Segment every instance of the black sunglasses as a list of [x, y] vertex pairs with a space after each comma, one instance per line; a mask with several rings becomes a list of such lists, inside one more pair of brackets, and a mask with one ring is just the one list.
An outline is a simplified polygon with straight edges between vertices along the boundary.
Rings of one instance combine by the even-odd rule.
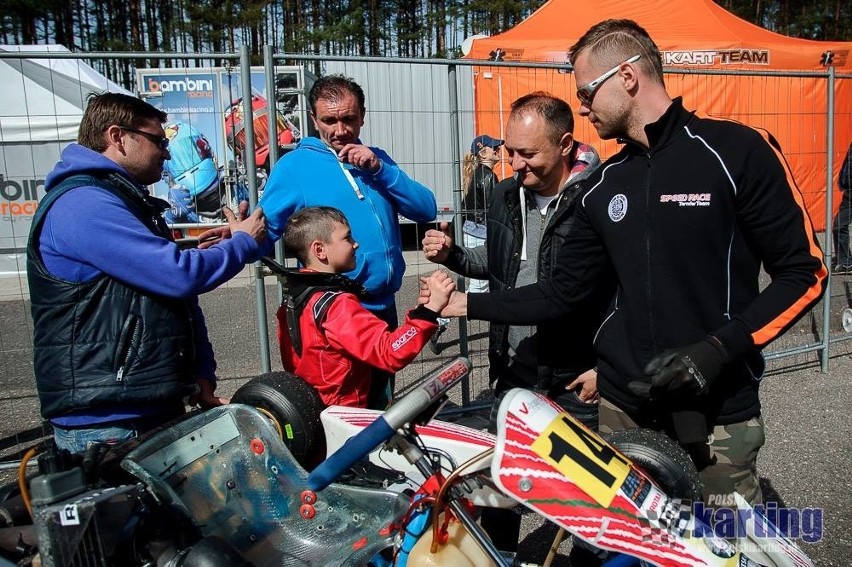
[[159, 136], [151, 133], [136, 129], [124, 126], [119, 126], [119, 128], [125, 131], [141, 135], [143, 136], [156, 145], [162, 150], [168, 150], [169, 143], [169, 139], [164, 136]]

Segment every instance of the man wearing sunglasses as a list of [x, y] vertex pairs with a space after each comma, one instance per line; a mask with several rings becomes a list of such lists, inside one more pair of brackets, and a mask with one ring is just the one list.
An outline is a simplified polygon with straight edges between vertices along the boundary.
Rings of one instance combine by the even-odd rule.
[[[625, 145], [586, 181], [567, 243], [560, 251], [552, 276], [533, 285], [499, 293], [456, 295], [445, 313], [510, 324], [537, 323], [573, 313], [603, 286], [615, 285], [610, 310], [596, 334], [600, 431], [605, 432], [641, 426], [667, 432], [689, 452], [701, 475], [703, 497], [709, 502], [731, 502], [734, 490], [753, 503], [762, 501], [755, 460], [765, 438], [757, 389], [765, 365], [760, 350], [786, 330], [823, 295], [827, 272], [803, 201], [777, 145], [768, 134], [735, 122], [698, 117], [665, 91], [660, 51], [645, 30], [630, 20], [607, 20], [592, 27], [570, 50], [581, 114], [588, 119], [603, 139], [622, 139]], [[761, 291], [758, 284], [761, 265], [773, 280]]]
[[34, 217], [28, 245], [27, 270], [33, 317], [34, 367], [42, 415], [53, 423], [57, 447], [78, 453], [96, 442], [114, 443], [127, 439], [184, 413], [184, 396], [205, 407], [225, 402], [214, 395], [216, 363], [196, 295], [212, 289], [236, 275], [246, 263], [257, 259], [266, 233], [262, 210], [240, 222], [227, 210], [232, 238], [206, 250], [180, 250], [160, 215], [170, 205], [150, 196], [145, 186], [161, 179], [164, 161], [170, 158], [163, 126], [167, 115], [138, 98], [107, 92], [90, 98], [79, 128], [78, 143], [66, 147], [53, 171], [45, 179], [45, 194]]

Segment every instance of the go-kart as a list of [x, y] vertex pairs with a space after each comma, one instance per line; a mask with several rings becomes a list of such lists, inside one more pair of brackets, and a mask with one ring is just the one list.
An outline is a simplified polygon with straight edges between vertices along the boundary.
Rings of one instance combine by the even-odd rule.
[[[326, 408], [321, 419], [331, 429], [356, 431], [342, 445], [328, 434], [323, 437], [330, 454], [308, 472], [294, 457], [295, 451], [305, 463], [319, 458], [309, 442], [317, 424], [287, 406], [308, 407], [298, 394], [276, 388], [267, 376], [248, 382], [234, 398], [241, 402], [194, 414], [139, 439], [74, 458], [45, 452], [38, 475], [21, 481], [21, 498], [32, 514], [32, 524], [13, 525], [0, 531], [1, 553], [20, 564], [55, 566], [158, 566], [291, 565], [510, 566], [517, 559], [500, 552], [476, 521], [480, 507], [509, 505], [508, 496], [587, 542], [615, 553], [612, 561], [635, 557], [654, 565], [811, 565], [794, 543], [777, 533], [756, 552], [743, 553], [746, 544], [762, 543], [754, 532], [733, 543], [717, 537], [644, 473], [649, 468], [688, 498], [697, 495], [698, 478], [687, 456], [667, 438], [639, 429], [616, 440], [624, 452], [597, 436], [546, 398], [522, 389], [509, 391], [500, 405], [497, 437], [459, 426], [444, 426], [433, 419], [447, 400], [447, 391], [470, 372], [470, 361], [461, 357], [438, 368], [385, 412], [354, 411], [341, 419], [342, 408]], [[372, 454], [382, 464], [392, 452], [403, 456], [397, 474], [379, 480], [352, 472]], [[461, 440], [463, 450], [447, 444]], [[635, 452], [639, 467], [626, 453]]]

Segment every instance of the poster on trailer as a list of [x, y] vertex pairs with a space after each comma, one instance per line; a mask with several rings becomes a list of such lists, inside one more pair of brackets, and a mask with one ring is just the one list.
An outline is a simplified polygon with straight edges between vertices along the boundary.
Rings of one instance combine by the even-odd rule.
[[[152, 193], [172, 204], [165, 218], [172, 225], [202, 224], [222, 221], [221, 208], [226, 205], [234, 208], [241, 200], [249, 200], [249, 186], [246, 178], [245, 155], [245, 108], [242, 102], [244, 94], [239, 68], [210, 68], [206, 69], [142, 69], [137, 71], [140, 94], [146, 101], [169, 115], [165, 130], [170, 142], [169, 148], [171, 159], [165, 163], [162, 181], [152, 187]], [[251, 73], [251, 110], [255, 131], [255, 157], [258, 192], [262, 191], [269, 168], [269, 125], [267, 105], [266, 79], [262, 68], [254, 68]], [[279, 151], [285, 151], [296, 143], [301, 134], [298, 124], [302, 121], [295, 113], [299, 104], [281, 110], [278, 104], [276, 114]], [[276, 84], [290, 83], [297, 86], [303, 82], [299, 80], [300, 68], [286, 70], [278, 68], [276, 72]], [[279, 95], [276, 100], [290, 100]], [[293, 74], [293, 80], [283, 80]]]

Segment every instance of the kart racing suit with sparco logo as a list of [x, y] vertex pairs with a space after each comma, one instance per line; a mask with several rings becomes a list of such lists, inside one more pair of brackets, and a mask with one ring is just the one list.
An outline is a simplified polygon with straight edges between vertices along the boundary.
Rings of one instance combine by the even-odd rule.
[[286, 276], [290, 292], [278, 312], [278, 337], [283, 367], [304, 379], [316, 389], [325, 405], [339, 405], [366, 408], [373, 368], [395, 373], [411, 362], [421, 351], [437, 329], [437, 314], [422, 305], [408, 312], [403, 323], [397, 329], [390, 331], [387, 324], [362, 306], [360, 302], [363, 290], [357, 282], [341, 275], [313, 272], [306, 270], [291, 270]]

